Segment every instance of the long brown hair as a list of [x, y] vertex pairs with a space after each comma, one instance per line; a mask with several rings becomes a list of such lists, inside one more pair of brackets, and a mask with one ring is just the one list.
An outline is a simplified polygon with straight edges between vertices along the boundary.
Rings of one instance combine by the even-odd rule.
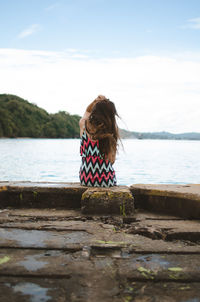
[[108, 155], [111, 151], [116, 153], [118, 145], [118, 140], [120, 139], [118, 127], [116, 121], [116, 116], [119, 117], [115, 107], [114, 103], [109, 100], [105, 98], [94, 105], [88, 120], [86, 122], [86, 129], [93, 140], [99, 140], [99, 148], [102, 156]]

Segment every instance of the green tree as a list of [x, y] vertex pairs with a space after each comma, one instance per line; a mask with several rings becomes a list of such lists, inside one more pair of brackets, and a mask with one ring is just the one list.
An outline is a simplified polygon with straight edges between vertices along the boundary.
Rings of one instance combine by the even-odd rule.
[[0, 137], [35, 137], [66, 138], [70, 138], [79, 137], [79, 124], [78, 124], [80, 117], [77, 115], [71, 115], [64, 111], [60, 111], [55, 114], [50, 114], [43, 109], [34, 104], [32, 104], [25, 100], [15, 95], [1, 94], [0, 97]]

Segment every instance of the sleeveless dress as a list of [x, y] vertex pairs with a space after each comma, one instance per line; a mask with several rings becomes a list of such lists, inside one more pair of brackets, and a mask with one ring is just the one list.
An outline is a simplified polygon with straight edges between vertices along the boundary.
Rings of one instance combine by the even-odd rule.
[[101, 155], [99, 148], [99, 141], [92, 141], [88, 136], [85, 129], [81, 138], [80, 150], [80, 154], [82, 158], [82, 161], [79, 173], [80, 183], [81, 185], [93, 187], [110, 187], [116, 185], [116, 179], [115, 172], [111, 163], [109, 160], [105, 160]]

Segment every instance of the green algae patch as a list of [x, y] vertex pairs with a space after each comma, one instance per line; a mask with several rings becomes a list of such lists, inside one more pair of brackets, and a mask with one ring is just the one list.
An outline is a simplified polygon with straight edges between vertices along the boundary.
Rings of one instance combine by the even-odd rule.
[[170, 271], [175, 272], [179, 272], [183, 270], [182, 268], [178, 267], [171, 267], [167, 269]]
[[179, 274], [170, 274], [169, 277], [170, 279], [177, 280], [180, 278]]
[[120, 205], [120, 216], [121, 214], [124, 218], [126, 215], [126, 208], [124, 200], [122, 205]]
[[38, 195], [38, 192], [37, 191], [33, 191], [33, 195], [34, 199], [36, 199]]
[[0, 258], [0, 265], [5, 263], [9, 261], [10, 259], [10, 257], [6, 256], [2, 257], [4, 258]]
[[171, 267], [167, 269], [171, 272], [170, 273], [169, 275], [170, 279], [176, 280], [180, 279], [180, 277], [182, 280], [183, 277], [182, 275], [182, 278], [181, 278], [180, 274], [183, 270], [181, 267]]
[[126, 296], [123, 300], [123, 302], [128, 302], [132, 301], [133, 297], [131, 296]]
[[178, 288], [181, 290], [188, 290], [192, 288], [188, 285], [189, 286], [184, 286]]
[[149, 269], [143, 268], [145, 267], [140, 266], [140, 267], [136, 269], [141, 273], [141, 275], [147, 279], [154, 279], [155, 273]]

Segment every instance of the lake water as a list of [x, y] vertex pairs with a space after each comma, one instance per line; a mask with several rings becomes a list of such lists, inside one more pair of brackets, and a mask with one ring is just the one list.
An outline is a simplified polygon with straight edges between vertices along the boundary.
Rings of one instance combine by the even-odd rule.
[[[137, 183], [167, 183], [175, 184], [200, 183], [200, 141], [185, 141], [163, 140], [134, 140], [128, 139], [123, 141], [124, 151], [120, 148], [114, 167], [116, 172], [118, 185], [129, 185]], [[78, 176], [81, 159], [79, 153], [80, 139], [0, 139], [0, 181], [34, 181], [67, 182], [79, 182]]]

